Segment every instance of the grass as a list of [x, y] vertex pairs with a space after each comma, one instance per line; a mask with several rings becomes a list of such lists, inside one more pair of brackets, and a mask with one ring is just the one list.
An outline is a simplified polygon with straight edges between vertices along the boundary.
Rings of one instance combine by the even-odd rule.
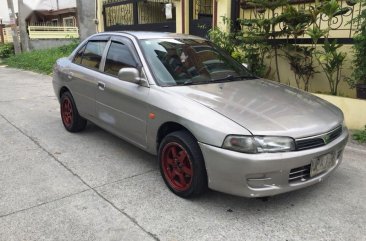
[[352, 137], [354, 137], [352, 138], [360, 143], [366, 143], [366, 125], [364, 130], [360, 130], [355, 132]]
[[51, 74], [53, 69], [53, 65], [55, 64], [56, 60], [60, 58], [69, 56], [74, 49], [75, 49], [78, 44], [76, 43], [71, 43], [71, 44], [59, 47], [42, 50], [36, 50], [22, 53], [18, 55], [12, 55], [10, 58], [4, 59], [2, 64], [6, 64], [10, 67], [23, 69], [25, 70], [29, 70], [40, 73], [45, 74]]

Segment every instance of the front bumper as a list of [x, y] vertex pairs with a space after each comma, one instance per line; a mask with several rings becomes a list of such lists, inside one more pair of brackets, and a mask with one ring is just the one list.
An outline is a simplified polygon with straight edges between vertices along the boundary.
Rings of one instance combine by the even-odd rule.
[[[230, 194], [247, 197], [261, 197], [270, 196], [306, 187], [314, 184], [320, 182], [336, 169], [342, 161], [343, 151], [348, 139], [348, 132], [345, 128], [341, 136], [324, 146], [308, 150], [280, 153], [246, 154], [212, 146], [203, 143], [199, 143], [201, 149], [204, 157], [208, 178], [208, 184], [211, 189]], [[309, 166], [312, 159], [332, 152], [336, 153], [336, 161], [334, 166], [319, 175], [295, 181], [289, 181], [289, 176], [292, 169]]]

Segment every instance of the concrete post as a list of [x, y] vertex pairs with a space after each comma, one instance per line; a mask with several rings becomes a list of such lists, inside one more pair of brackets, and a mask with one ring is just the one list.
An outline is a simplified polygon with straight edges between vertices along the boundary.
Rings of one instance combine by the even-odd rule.
[[27, 26], [26, 19], [28, 16], [29, 12], [28, 7], [27, 9], [23, 3], [23, 0], [18, 0], [18, 20], [20, 36], [22, 51], [24, 51], [28, 52], [29, 50], [29, 37], [27, 31]]
[[96, 33], [96, 26], [95, 22], [96, 10], [95, 1], [85, 0], [78, 0], [76, 1], [77, 5], [77, 15], [79, 27], [80, 39], [82, 40], [95, 33]]
[[10, 19], [10, 23], [12, 32], [13, 42], [15, 54], [17, 54], [21, 53], [21, 51], [19, 41], [18, 33], [15, 16], [13, 2], [13, 0], [7, 0], [9, 15]]
[[2, 19], [0, 17], [0, 43], [4, 43], [3, 26], [4, 27], [2, 23]]

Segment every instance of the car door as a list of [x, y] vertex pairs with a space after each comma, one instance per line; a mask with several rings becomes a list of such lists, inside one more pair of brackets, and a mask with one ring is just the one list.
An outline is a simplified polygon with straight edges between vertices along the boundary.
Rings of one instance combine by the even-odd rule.
[[69, 81], [69, 86], [72, 93], [79, 112], [83, 116], [89, 118], [93, 118], [95, 115], [95, 96], [97, 88], [98, 83], [98, 79], [103, 78], [103, 74], [102, 74], [100, 69], [102, 56], [104, 52], [110, 36], [96, 36], [88, 41], [84, 46], [82, 46], [76, 54], [72, 61], [72, 63], [68, 72], [67, 77]]
[[141, 66], [139, 59], [133, 44], [128, 38], [118, 37], [111, 38], [103, 62], [105, 77], [99, 81], [99, 87], [96, 94], [96, 116], [101, 126], [106, 129], [135, 144], [143, 148], [146, 148], [146, 120], [148, 115], [147, 106], [147, 101], [149, 93], [149, 87], [143, 86], [122, 80], [118, 78], [118, 73], [121, 68], [128, 67], [136, 67]]

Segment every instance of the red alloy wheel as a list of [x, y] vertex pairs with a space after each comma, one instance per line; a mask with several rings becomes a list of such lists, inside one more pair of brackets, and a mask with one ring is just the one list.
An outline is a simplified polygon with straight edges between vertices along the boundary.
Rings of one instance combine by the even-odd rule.
[[72, 125], [73, 113], [73, 109], [71, 101], [67, 96], [63, 101], [61, 105], [61, 112], [63, 123], [66, 125], [64, 126], [70, 127]]
[[171, 142], [164, 146], [162, 153], [162, 161], [161, 159], [163, 171], [165, 178], [172, 188], [178, 191], [186, 191], [191, 187], [192, 181], [193, 172], [192, 167], [192, 163], [186, 150], [179, 144], [175, 142]]

